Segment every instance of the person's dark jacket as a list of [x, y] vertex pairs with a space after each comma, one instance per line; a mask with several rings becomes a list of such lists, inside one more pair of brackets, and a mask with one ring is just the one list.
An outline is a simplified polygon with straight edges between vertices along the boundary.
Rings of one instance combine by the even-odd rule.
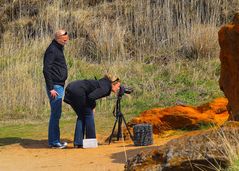
[[71, 105], [81, 107], [89, 107], [93, 109], [96, 105], [96, 100], [106, 96], [110, 95], [112, 87], [111, 85], [111, 81], [107, 78], [105, 77], [99, 80], [80, 80], [74, 81], [68, 84], [65, 91], [64, 102], [65, 102]]
[[68, 73], [67, 72], [67, 67], [65, 57], [63, 51], [64, 47], [56, 41], [54, 39], [47, 49], [44, 55], [44, 59], [43, 64], [44, 62], [43, 71], [43, 72], [46, 84], [48, 90], [52, 90], [54, 85], [60, 85], [64, 86], [65, 82], [65, 81], [67, 78]]

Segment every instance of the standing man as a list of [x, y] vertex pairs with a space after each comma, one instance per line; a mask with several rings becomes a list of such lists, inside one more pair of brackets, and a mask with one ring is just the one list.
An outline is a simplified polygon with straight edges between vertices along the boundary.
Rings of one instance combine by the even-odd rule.
[[46, 86], [47, 93], [50, 103], [51, 110], [48, 131], [48, 143], [49, 147], [54, 148], [66, 148], [67, 144], [66, 142], [61, 143], [60, 140], [60, 134], [59, 121], [61, 116], [62, 110], [62, 98], [64, 93], [64, 89], [65, 81], [67, 78], [67, 67], [65, 57], [63, 52], [64, 48], [64, 45], [68, 42], [69, 38], [68, 33], [64, 30], [59, 30], [55, 33], [55, 37], [54, 39], [46, 50], [43, 63], [44, 63], [43, 70]]

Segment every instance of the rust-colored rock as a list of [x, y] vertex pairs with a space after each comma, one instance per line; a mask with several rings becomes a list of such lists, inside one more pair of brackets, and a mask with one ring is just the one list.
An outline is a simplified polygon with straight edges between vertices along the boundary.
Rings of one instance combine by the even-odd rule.
[[140, 116], [132, 119], [127, 125], [132, 126], [136, 124], [144, 123], [148, 123], [152, 124], [153, 128], [153, 132], [156, 134], [163, 131], [172, 129], [176, 129], [189, 128], [194, 129], [198, 128], [201, 124], [213, 124], [220, 125], [224, 123], [228, 118], [228, 113], [226, 107], [226, 106], [228, 102], [226, 98], [218, 98], [209, 103], [207, 103], [202, 105], [198, 107], [184, 106], [182, 106], [184, 105], [165, 108], [156, 108], [142, 112]]
[[222, 27], [218, 33], [219, 38], [220, 52], [221, 70], [219, 83], [221, 89], [224, 93], [229, 102], [228, 103], [227, 107], [230, 114], [229, 119], [230, 120], [234, 120], [238, 121], [239, 119], [239, 13], [236, 13], [233, 19], [233, 22]]

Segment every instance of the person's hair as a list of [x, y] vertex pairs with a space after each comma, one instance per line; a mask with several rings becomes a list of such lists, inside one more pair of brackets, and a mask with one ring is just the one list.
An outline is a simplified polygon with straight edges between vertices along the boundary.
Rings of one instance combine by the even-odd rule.
[[120, 80], [117, 76], [109, 74], [106, 74], [104, 77], [110, 80], [112, 84], [116, 84], [116, 83], [120, 82]]

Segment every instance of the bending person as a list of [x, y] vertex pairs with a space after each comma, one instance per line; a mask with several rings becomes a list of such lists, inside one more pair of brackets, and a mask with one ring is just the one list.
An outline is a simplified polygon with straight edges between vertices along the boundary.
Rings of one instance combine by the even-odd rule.
[[65, 91], [64, 102], [65, 102], [71, 106], [77, 115], [77, 119], [76, 124], [74, 138], [74, 147], [77, 148], [81, 148], [83, 145], [84, 132], [86, 132], [86, 138], [96, 138], [94, 118], [93, 109], [95, 108], [96, 104], [96, 100], [110, 95], [111, 91], [112, 92], [116, 93], [120, 87], [120, 81], [118, 78], [105, 75], [102, 79], [96, 80], [77, 80], [72, 82], [68, 84]]

